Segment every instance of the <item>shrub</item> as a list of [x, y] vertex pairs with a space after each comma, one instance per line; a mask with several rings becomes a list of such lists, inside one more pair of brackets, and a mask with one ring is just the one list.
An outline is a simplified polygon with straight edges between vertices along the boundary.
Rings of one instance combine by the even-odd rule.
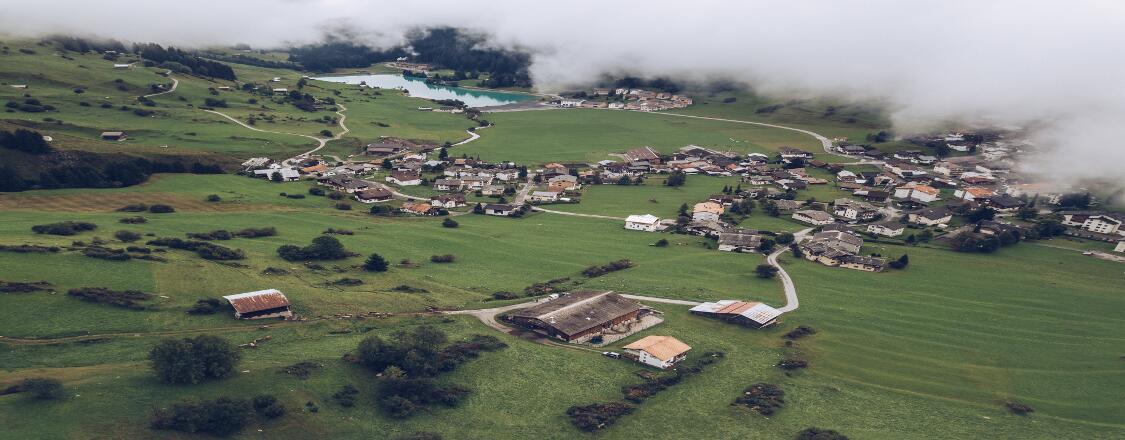
[[577, 428], [583, 431], [590, 432], [605, 428], [611, 425], [619, 418], [630, 413], [635, 409], [634, 406], [624, 402], [613, 402], [609, 403], [596, 403], [584, 406], [573, 406], [569, 408], [566, 413], [570, 418], [573, 425]]
[[354, 386], [350, 384], [345, 384], [342, 388], [333, 394], [333, 399], [339, 404], [344, 407], [351, 407], [355, 405], [355, 400], [359, 393], [359, 390]]
[[441, 433], [421, 431], [423, 432], [416, 432], [396, 437], [395, 436], [395, 440], [443, 440]]
[[460, 224], [451, 218], [445, 218], [442, 222], [442, 226], [446, 228], [457, 228]]
[[765, 264], [760, 264], [755, 268], [756, 275], [760, 278], [766, 279], [773, 278], [778, 273], [778, 268], [771, 265]]
[[198, 233], [186, 233], [187, 238], [202, 240], [231, 240], [234, 236], [229, 231], [223, 230], [215, 230], [210, 232]]
[[16, 282], [0, 281], [0, 293], [28, 293], [40, 291], [51, 291], [54, 286], [50, 283], [45, 281], [31, 282]]
[[294, 245], [284, 245], [279, 247], [277, 251], [280, 257], [288, 261], [315, 260], [338, 260], [346, 258], [351, 255], [336, 238], [328, 236], [321, 236], [313, 239], [311, 244], [303, 248], [298, 247]]
[[784, 406], [784, 391], [780, 389], [777, 385], [764, 383], [757, 383], [745, 389], [743, 395], [735, 399], [734, 405], [742, 405], [765, 416], [771, 415]]
[[849, 438], [833, 430], [825, 429], [815, 427], [811, 427], [799, 432], [796, 437], [797, 440], [847, 440]]
[[516, 299], [520, 297], [518, 294], [511, 292], [499, 291], [493, 293], [492, 296], [494, 299], [501, 300], [507, 300]]
[[351, 278], [342, 278], [331, 282], [328, 284], [335, 286], [352, 286], [361, 285], [364, 283], [361, 279]]
[[1005, 403], [1005, 407], [1012, 413], [1017, 415], [1024, 416], [1034, 412], [1034, 409], [1028, 405], [1021, 403], [1017, 401], [1010, 401]]
[[213, 314], [221, 310], [225, 307], [224, 303], [220, 300], [216, 298], [208, 298], [204, 299], [197, 300], [197, 302], [186, 311], [191, 315], [208, 315]]
[[343, 229], [329, 228], [322, 232], [322, 234], [348, 235], [354, 235], [354, 231]]
[[98, 226], [92, 223], [73, 221], [66, 221], [62, 222], [31, 226], [32, 231], [38, 234], [42, 234], [68, 236], [75, 235], [81, 232], [95, 230]]
[[344, 198], [344, 193], [338, 191], [334, 191], [331, 193], [329, 193], [327, 197], [332, 200], [340, 200]]
[[147, 223], [147, 218], [139, 216], [134, 217], [128, 217], [119, 219], [119, 223], [128, 224], [140, 224]]
[[254, 397], [251, 401], [252, 406], [255, 412], [268, 419], [273, 419], [281, 417], [285, 414], [285, 408], [280, 404], [275, 396], [271, 395], [259, 395]]
[[154, 429], [178, 431], [189, 433], [205, 433], [221, 436], [227, 436], [239, 432], [250, 422], [252, 415], [251, 403], [244, 399], [238, 399], [226, 397], [221, 397], [215, 400], [202, 402], [188, 401], [177, 403], [166, 409], [157, 409], [154, 413], [150, 426]]
[[211, 194], [206, 197], [206, 201], [211, 202], [219, 202], [222, 200], [220, 196], [216, 194]]
[[308, 193], [311, 195], [319, 196], [323, 196], [325, 195], [325, 191], [321, 188], [317, 187], [311, 187], [313, 188], [309, 188]]
[[38, 401], [55, 400], [60, 398], [64, 395], [65, 390], [60, 381], [52, 378], [27, 378], [20, 384], [20, 391], [26, 394], [29, 399]]
[[807, 368], [808, 364], [807, 360], [801, 359], [783, 359], [776, 365], [780, 368], [784, 370], [791, 370]]
[[141, 238], [141, 234], [131, 231], [124, 230], [120, 230], [114, 233], [114, 237], [120, 241], [130, 243], [138, 240]]
[[420, 288], [413, 287], [405, 284], [402, 284], [391, 289], [392, 291], [408, 293], [427, 293], [428, 290]]
[[0, 251], [18, 253], [55, 253], [61, 250], [58, 246], [54, 246], [24, 245], [4, 245], [0, 244]]
[[148, 241], [146, 244], [153, 246], [164, 246], [176, 249], [187, 250], [196, 252], [201, 258], [212, 260], [235, 260], [244, 259], [245, 255], [243, 251], [238, 249], [233, 249], [207, 242], [186, 240], [175, 238], [164, 237]]
[[153, 213], [171, 213], [176, 211], [172, 206], [164, 204], [155, 204], [148, 207], [148, 212]]
[[117, 211], [122, 212], [143, 212], [148, 210], [148, 206], [144, 204], [130, 204], [123, 207], [117, 209]]
[[153, 369], [161, 380], [174, 384], [195, 384], [207, 379], [220, 379], [229, 376], [234, 370], [240, 357], [235, 347], [225, 339], [208, 335], [201, 335], [194, 338], [174, 339], [167, 339], [157, 344], [150, 350], [149, 357]]
[[592, 278], [601, 276], [613, 272], [633, 267], [635, 264], [629, 260], [623, 259], [598, 266], [591, 266], [583, 270], [583, 275]]
[[97, 287], [92, 288], [79, 288], [71, 289], [67, 292], [68, 296], [80, 299], [84, 301], [108, 305], [135, 310], [140, 310], [144, 309], [144, 305], [137, 303], [140, 301], [151, 299], [153, 295], [136, 290], [116, 291], [105, 288]]
[[335, 204], [335, 208], [338, 210], [350, 210], [352, 209], [352, 205], [350, 203], [344, 202], [340, 202]]
[[783, 335], [784, 338], [790, 340], [795, 340], [817, 333], [813, 328], [807, 326], [801, 325]]
[[455, 256], [451, 254], [447, 254], [443, 255], [431, 255], [430, 261], [434, 263], [451, 263], [455, 261]]
[[364, 270], [371, 272], [383, 272], [387, 271], [388, 267], [388, 263], [383, 257], [376, 253], [372, 253], [365, 262], [363, 266]]
[[659, 247], [667, 247], [669, 244], [668, 240], [664, 239], [661, 239], [654, 243], [654, 246]]
[[277, 230], [273, 227], [265, 227], [261, 228], [246, 228], [235, 232], [234, 235], [244, 238], [255, 238], [273, 236], [277, 235]]
[[83, 249], [82, 254], [87, 257], [112, 261], [126, 261], [131, 259], [131, 256], [124, 251], [125, 250], [108, 248], [101, 246], [90, 246]]

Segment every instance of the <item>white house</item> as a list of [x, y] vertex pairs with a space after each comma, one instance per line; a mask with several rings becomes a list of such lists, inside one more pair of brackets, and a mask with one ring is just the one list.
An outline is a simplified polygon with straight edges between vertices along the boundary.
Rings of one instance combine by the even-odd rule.
[[907, 214], [908, 221], [912, 223], [928, 226], [933, 226], [943, 224], [948, 224], [952, 218], [952, 214], [947, 208], [929, 208]]
[[724, 211], [723, 205], [712, 202], [703, 202], [695, 204], [694, 206], [692, 218], [695, 221], [712, 221], [719, 222], [719, 217]]
[[960, 199], [972, 201], [975, 200], [988, 198], [995, 195], [993, 191], [987, 188], [975, 187], [968, 188], [955, 190], [954, 196]]
[[662, 336], [650, 335], [623, 347], [626, 356], [638, 362], [658, 368], [665, 369], [684, 359], [691, 347], [675, 338], [670, 336]]
[[657, 230], [660, 220], [659, 218], [650, 214], [643, 215], [631, 215], [626, 218], [624, 229], [652, 232], [658, 231]]
[[833, 217], [826, 212], [814, 210], [801, 210], [796, 212], [792, 216], [792, 218], [798, 221], [809, 224], [819, 226], [831, 224], [835, 221]]
[[254, 173], [257, 176], [261, 176], [271, 180], [274, 173], [279, 173], [283, 181], [295, 181], [299, 179], [300, 175], [298, 170], [293, 167], [285, 167], [281, 168], [270, 168], [255, 170]]
[[1062, 213], [1064, 225], [1077, 227], [1090, 232], [1110, 235], [1117, 234], [1125, 236], [1125, 229], [1120, 228], [1125, 220], [1125, 214], [1112, 213], [1108, 212], [1072, 211], [1064, 211]]
[[508, 204], [487, 204], [483, 207], [486, 215], [507, 216], [516, 210], [515, 206]]
[[535, 191], [530, 194], [530, 200], [533, 202], [555, 202], [559, 200], [559, 193], [550, 191]]
[[421, 178], [418, 173], [410, 171], [393, 171], [390, 176], [386, 177], [386, 181], [401, 186], [414, 186], [421, 185]]
[[903, 234], [905, 227], [896, 221], [886, 221], [868, 225], [867, 232], [878, 235], [893, 237], [898, 236]]
[[910, 199], [925, 203], [933, 202], [940, 198], [940, 191], [932, 187], [912, 182], [895, 188], [894, 197], [900, 199]]

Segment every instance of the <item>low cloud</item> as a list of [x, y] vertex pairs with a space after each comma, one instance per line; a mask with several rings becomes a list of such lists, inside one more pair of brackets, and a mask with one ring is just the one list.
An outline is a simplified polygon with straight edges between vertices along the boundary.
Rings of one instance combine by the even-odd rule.
[[727, 77], [770, 93], [831, 96], [886, 104], [900, 133], [950, 121], [1030, 127], [1039, 152], [1028, 168], [1060, 181], [1099, 177], [1124, 183], [1125, 140], [1125, 58], [1125, 4], [1112, 1], [1047, 1], [1019, 0], [914, 2], [882, 0], [819, 2], [740, 1], [646, 2], [565, 1], [552, 3], [500, 0], [479, 4], [439, 0], [420, 2], [371, 2], [356, 0], [283, 0], [197, 1], [182, 3], [123, 0], [108, 2], [39, 1], [0, 3], [0, 29], [14, 35], [41, 35], [61, 32], [194, 47], [245, 42], [257, 47], [275, 47], [319, 41], [327, 34], [345, 35], [367, 44], [383, 47], [400, 43], [411, 28], [447, 25], [487, 32], [498, 47], [522, 47], [533, 52], [532, 76], [541, 89], [558, 89], [591, 81], [608, 72], [702, 80]]

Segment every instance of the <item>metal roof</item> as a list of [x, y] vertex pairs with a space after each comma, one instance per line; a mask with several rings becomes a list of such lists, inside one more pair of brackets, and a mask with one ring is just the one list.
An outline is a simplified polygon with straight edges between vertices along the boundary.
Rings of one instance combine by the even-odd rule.
[[264, 290], [256, 291], [232, 295], [223, 296], [233, 307], [237, 313], [242, 314], [271, 309], [290, 306], [290, 303], [283, 293], [276, 289], [268, 289]]

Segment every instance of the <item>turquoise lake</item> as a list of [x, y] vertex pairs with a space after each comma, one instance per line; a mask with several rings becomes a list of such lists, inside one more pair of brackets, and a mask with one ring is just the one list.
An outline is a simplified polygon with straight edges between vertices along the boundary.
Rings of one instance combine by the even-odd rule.
[[359, 84], [364, 83], [369, 86], [387, 89], [403, 89], [408, 91], [411, 96], [420, 98], [433, 99], [455, 99], [463, 102], [470, 107], [488, 107], [521, 102], [536, 99], [534, 96], [526, 94], [470, 89], [427, 84], [421, 79], [409, 78], [393, 74], [366, 74], [364, 75], [333, 76], [313, 78], [322, 81], [350, 84]]

